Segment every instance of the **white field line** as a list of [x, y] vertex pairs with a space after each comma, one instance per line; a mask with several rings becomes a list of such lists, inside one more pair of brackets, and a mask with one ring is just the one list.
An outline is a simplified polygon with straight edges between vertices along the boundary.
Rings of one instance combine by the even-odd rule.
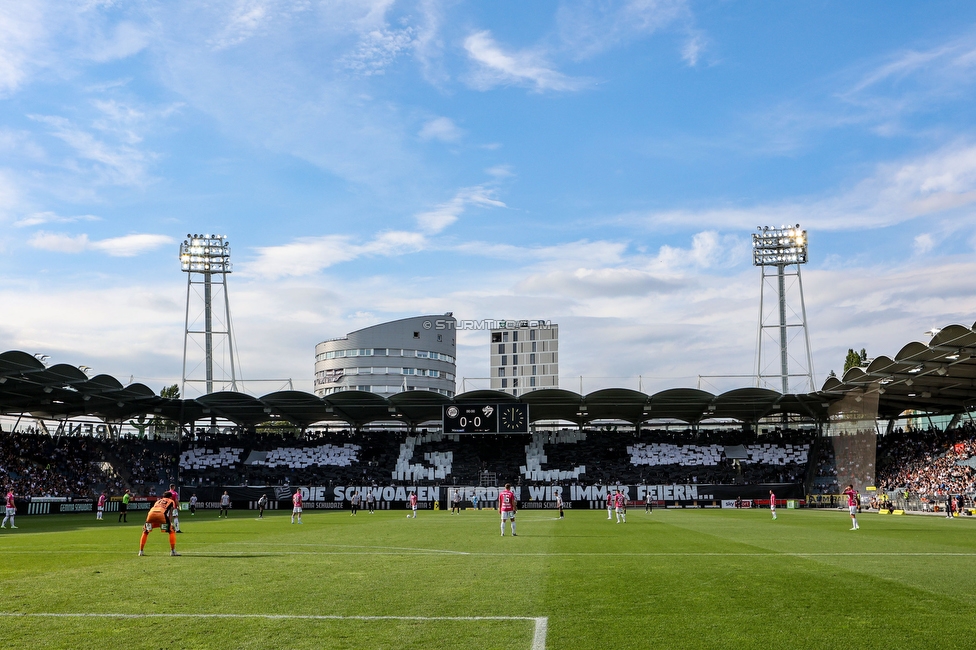
[[[794, 552], [790, 551], [776, 552], [748, 552], [736, 553], [714, 552], [603, 552], [598, 553], [578, 552], [467, 552], [419, 551], [408, 553], [365, 551], [231, 551], [199, 549], [183, 553], [183, 557], [256, 557], [301, 556], [415, 556], [423, 555], [440, 556], [461, 555], [475, 557], [716, 557], [720, 558], [727, 557], [976, 557], [976, 552]], [[130, 551], [76, 550], [46, 549], [7, 549], [2, 550], [4, 554], [88, 554], [111, 555], [135, 555]], [[160, 550], [157, 557], [170, 557], [164, 551]]]
[[384, 615], [369, 616], [317, 615], [235, 614], [207, 613], [145, 613], [137, 614], [115, 613], [34, 613], [0, 612], [0, 617], [15, 618], [95, 618], [118, 619], [140, 619], [151, 618], [184, 619], [200, 618], [207, 619], [251, 619], [274, 620], [316, 620], [392, 621], [532, 621], [534, 625], [531, 650], [545, 650], [548, 624], [548, 617], [496, 616], [408, 616]]

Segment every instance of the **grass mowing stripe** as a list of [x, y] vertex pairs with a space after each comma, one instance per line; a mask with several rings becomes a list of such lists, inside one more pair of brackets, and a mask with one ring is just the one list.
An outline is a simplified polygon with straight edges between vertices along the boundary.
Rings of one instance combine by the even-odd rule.
[[262, 614], [198, 613], [78, 613], [54, 612], [36, 613], [0, 612], [0, 617], [21, 618], [82, 618], [135, 619], [159, 618], [168, 619], [253, 619], [276, 620], [314, 620], [397, 621], [532, 621], [534, 625], [531, 650], [545, 650], [548, 625], [548, 617], [496, 616], [408, 616], [386, 615], [308, 615]]

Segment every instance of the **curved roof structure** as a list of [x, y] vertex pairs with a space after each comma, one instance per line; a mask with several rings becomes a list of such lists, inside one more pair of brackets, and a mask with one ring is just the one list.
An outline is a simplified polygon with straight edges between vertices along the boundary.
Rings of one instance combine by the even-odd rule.
[[505, 392], [483, 390], [461, 393], [452, 399], [429, 391], [407, 391], [386, 398], [366, 391], [345, 391], [322, 397], [299, 391], [280, 391], [260, 397], [230, 392], [219, 392], [192, 399], [170, 399], [157, 396], [148, 386], [138, 383], [125, 386], [108, 374], [89, 378], [77, 368], [63, 364], [47, 367], [32, 355], [19, 351], [0, 352], [0, 414], [25, 414], [56, 419], [86, 415], [117, 422], [141, 415], [157, 415], [182, 424], [217, 417], [248, 427], [271, 421], [286, 421], [302, 428], [318, 422], [345, 422], [357, 427], [373, 422], [401, 422], [411, 425], [440, 420], [444, 404], [521, 402], [529, 405], [530, 421], [565, 421], [580, 425], [599, 420], [620, 420], [636, 424], [652, 420], [675, 420], [692, 424], [717, 417], [752, 422], [767, 417], [788, 413], [826, 422], [831, 405], [847, 397], [877, 396], [879, 417], [894, 418], [909, 410], [932, 414], [955, 414], [976, 408], [976, 326], [950, 325], [937, 332], [929, 343], [910, 342], [892, 357], [880, 356], [864, 367], [850, 369], [843, 378], [830, 377], [817, 393], [785, 395], [762, 388], [742, 388], [715, 395], [706, 391], [679, 387], [652, 394], [621, 388], [601, 390], [585, 395], [562, 389], [540, 389], [517, 397]]
[[878, 397], [878, 417], [893, 418], [909, 410], [933, 414], [952, 414], [965, 412], [976, 407], [976, 324], [972, 327], [955, 324], [944, 327], [935, 334], [929, 343], [913, 342], [906, 345], [893, 357], [879, 356], [865, 367], [850, 368], [842, 379], [830, 378], [824, 383], [821, 392], [826, 400], [832, 402], [850, 395], [857, 397], [869, 395]]

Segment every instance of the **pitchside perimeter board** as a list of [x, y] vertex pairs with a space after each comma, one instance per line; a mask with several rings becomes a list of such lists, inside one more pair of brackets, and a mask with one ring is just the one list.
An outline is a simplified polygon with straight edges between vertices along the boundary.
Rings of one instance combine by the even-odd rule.
[[506, 404], [481, 404], [444, 405], [443, 410], [443, 429], [445, 433], [457, 434], [462, 433], [468, 434], [489, 433], [528, 433], [529, 418], [528, 405], [520, 403]]

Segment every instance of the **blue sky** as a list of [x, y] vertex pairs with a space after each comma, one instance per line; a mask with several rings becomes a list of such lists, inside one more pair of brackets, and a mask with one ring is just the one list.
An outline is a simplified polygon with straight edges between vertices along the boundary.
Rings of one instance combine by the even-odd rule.
[[[310, 389], [314, 343], [386, 319], [452, 310], [458, 318], [548, 318], [560, 324], [562, 373], [566, 388], [624, 385], [652, 390], [696, 383], [698, 374], [745, 374], [754, 367], [760, 272], [751, 266], [749, 236], [756, 226], [801, 223], [811, 235], [804, 283], [818, 386], [851, 346], [889, 355], [933, 326], [976, 321], [974, 205], [976, 201], [976, 7], [970, 3], [778, 3], [661, 1], [534, 3], [237, 0], [208, 2], [12, 3], [0, 12], [0, 349], [22, 349], [157, 387], [180, 379], [185, 285], [177, 260], [178, 243], [187, 232], [223, 232], [233, 245], [232, 306], [244, 377], [292, 377], [298, 388]], [[487, 375], [487, 334], [467, 331], [459, 339], [459, 378]]]

